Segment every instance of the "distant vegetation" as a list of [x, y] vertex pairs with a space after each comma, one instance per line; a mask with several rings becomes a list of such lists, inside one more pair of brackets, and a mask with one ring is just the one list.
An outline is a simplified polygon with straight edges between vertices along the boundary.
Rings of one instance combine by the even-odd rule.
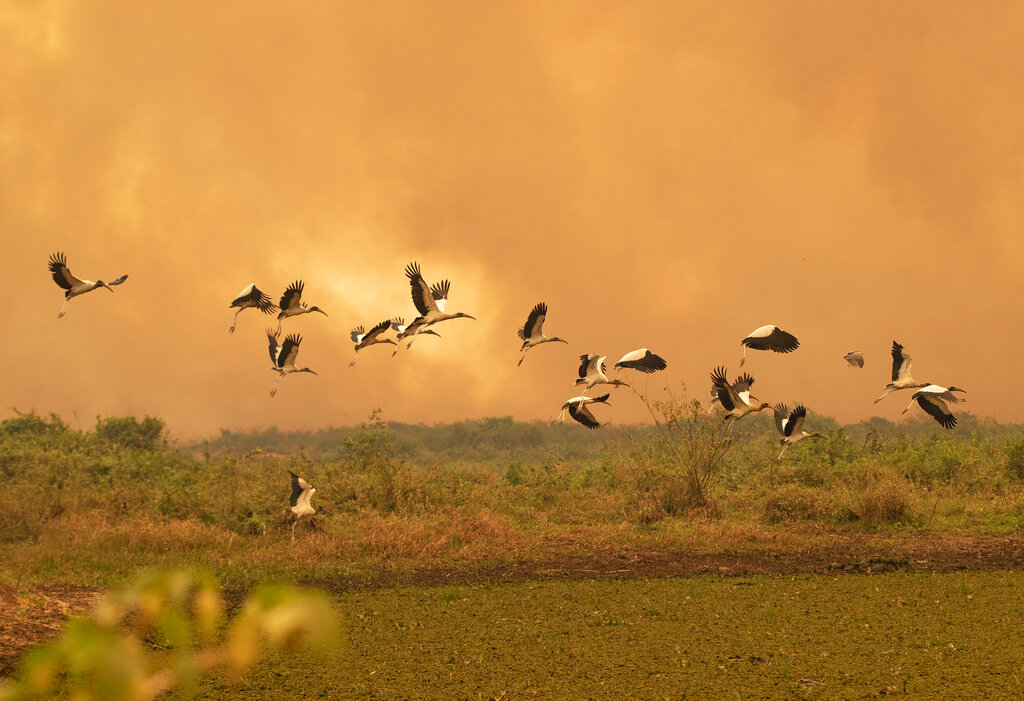
[[[218, 438], [182, 447], [170, 443], [159, 418], [99, 418], [92, 431], [71, 430], [58, 415], [21, 414], [0, 423], [0, 567], [0, 579], [104, 585], [124, 581], [140, 567], [206, 564], [231, 585], [298, 577], [358, 577], [377, 570], [480, 562], [505, 563], [552, 553], [586, 554], [596, 549], [677, 547], [688, 542], [722, 548], [751, 537], [782, 538], [846, 530], [1007, 532], [1024, 524], [1024, 430], [959, 413], [960, 426], [945, 432], [927, 418], [898, 424], [878, 419], [845, 427], [815, 414], [809, 424], [827, 438], [794, 446], [777, 464], [778, 438], [767, 415], [741, 421], [731, 435], [698, 404], [671, 397], [651, 407], [657, 426], [613, 426], [590, 432], [575, 424], [560, 425], [495, 418], [433, 426], [386, 423], [376, 412], [363, 426], [304, 432], [222, 432]], [[287, 547], [289, 470], [299, 473], [317, 488], [313, 503], [327, 508], [314, 530], [300, 529], [297, 548]]]

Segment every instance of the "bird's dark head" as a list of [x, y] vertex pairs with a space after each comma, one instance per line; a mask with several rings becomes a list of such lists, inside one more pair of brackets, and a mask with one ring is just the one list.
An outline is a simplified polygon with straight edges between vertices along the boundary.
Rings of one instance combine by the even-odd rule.
[[96, 287], [102, 287], [108, 290], [109, 291], [113, 292], [112, 288], [105, 282], [101, 280], [97, 280], [95, 284]]
[[759, 411], [767, 409], [771, 410], [773, 408], [769, 403], [765, 402], [763, 402], [758, 408], [757, 410]]
[[306, 367], [301, 369], [297, 371], [300, 372], [305, 372], [310, 373], [315, 375], [319, 375], [318, 374], [310, 368]]
[[420, 333], [424, 335], [434, 335], [440, 337], [440, 335], [435, 331], [431, 329], [426, 329], [420, 332]]
[[580, 378], [575, 380], [574, 385], [581, 385], [586, 383], [586, 379]]
[[318, 307], [317, 306], [313, 306], [308, 310], [311, 312], [318, 312], [323, 314], [326, 316], [328, 316], [326, 312]]
[[947, 389], [951, 392], [959, 392], [966, 393], [966, 390], [953, 386], [951, 386]]
[[627, 383], [621, 380], [617, 379], [613, 380], [611, 380], [608, 384], [619, 386], [622, 386], [629, 387], [631, 386]]
[[569, 342], [559, 337], [553, 337], [549, 340], [552, 342], [556, 342], [567, 343]]
[[808, 438], [824, 438], [825, 436], [819, 432], [813, 432], [809, 434], [808, 433]]
[[460, 312], [459, 312], [455, 314], [453, 318], [470, 318], [468, 319], [476, 320], [476, 318], [466, 313]]

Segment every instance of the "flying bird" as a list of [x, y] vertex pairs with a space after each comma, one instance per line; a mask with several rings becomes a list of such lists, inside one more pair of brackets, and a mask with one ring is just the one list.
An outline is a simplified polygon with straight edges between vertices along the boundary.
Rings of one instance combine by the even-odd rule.
[[951, 429], [957, 424], [957, 420], [948, 407], [947, 403], [958, 403], [962, 401], [953, 392], [965, 392], [965, 390], [952, 386], [948, 388], [930, 384], [915, 392], [912, 396], [911, 401], [901, 414], [905, 414], [913, 405], [915, 400], [922, 409], [935, 419], [944, 429]]
[[278, 384], [288, 374], [307, 372], [316, 375], [318, 374], [309, 368], [296, 368], [295, 362], [301, 341], [301, 336], [297, 334], [291, 334], [286, 337], [283, 344], [278, 345], [280, 330], [273, 331], [268, 328], [267, 333], [270, 355], [273, 365], [272, 369], [277, 372], [278, 376], [270, 393], [271, 397], [275, 396]]
[[280, 300], [279, 304], [280, 310], [278, 317], [279, 323], [278, 328], [281, 329], [281, 320], [291, 317], [314, 312], [318, 312], [327, 316], [325, 311], [316, 306], [312, 306], [308, 307], [300, 300], [304, 289], [304, 282], [301, 280], [297, 280], [287, 287]]
[[445, 310], [450, 283], [446, 279], [432, 287], [427, 284], [422, 275], [417, 262], [412, 262], [406, 267], [405, 272], [410, 282], [411, 293], [414, 305], [422, 318], [422, 323], [415, 331], [407, 346], [411, 347], [417, 335], [427, 327], [444, 320], [459, 318], [476, 318], [463, 312], [449, 313]]
[[864, 358], [861, 351], [854, 351], [846, 354], [844, 358], [848, 363], [850, 367], [864, 368]]
[[884, 393], [873, 402], [877, 403], [890, 393], [897, 390], [922, 388], [932, 384], [928, 382], [918, 382], [913, 379], [910, 373], [911, 369], [912, 359], [909, 353], [905, 351], [904, 347], [894, 340], [891, 353], [893, 358], [891, 380], [885, 387]]
[[609, 394], [605, 394], [601, 396], [592, 398], [584, 396], [580, 396], [569, 399], [562, 405], [560, 413], [555, 422], [563, 422], [566, 410], [572, 418], [584, 426], [591, 429], [595, 429], [601, 426], [587, 406], [588, 404], [599, 403], [608, 404]]
[[632, 369], [647, 374], [662, 370], [667, 367], [666, 361], [646, 348], [642, 348], [626, 354], [616, 362], [614, 366], [620, 373], [622, 369]]
[[392, 324], [391, 320], [386, 320], [379, 323], [367, 333], [361, 325], [352, 330], [351, 334], [351, 338], [355, 344], [355, 353], [356, 355], [350, 363], [350, 367], [355, 365], [359, 351], [369, 346], [379, 344], [397, 344], [395, 340], [382, 337], [391, 328]]
[[598, 384], [606, 384], [618, 386], [630, 386], [619, 379], [609, 380], [605, 373], [606, 367], [604, 363], [606, 356], [595, 354], [578, 356], [581, 362], [578, 372], [579, 377], [573, 384], [577, 386], [585, 385], [582, 397], [594, 386]]
[[527, 320], [517, 333], [519, 337], [523, 342], [520, 350], [522, 354], [517, 366], [521, 365], [528, 350], [543, 343], [552, 342], [568, 343], [564, 339], [557, 337], [550, 337], [544, 334], [542, 328], [545, 321], [548, 308], [545, 302], [538, 302], [529, 313]]
[[126, 274], [109, 283], [99, 280], [95, 282], [77, 278], [69, 271], [64, 253], [58, 252], [50, 255], [48, 267], [54, 281], [57, 285], [65, 290], [65, 300], [57, 318], [62, 318], [66, 313], [70, 299], [101, 287], [113, 292], [111, 288], [124, 282], [128, 278]]
[[313, 516], [324, 511], [323, 507], [319, 506], [315, 509], [310, 505], [311, 498], [316, 489], [303, 479], [293, 472], [289, 471], [291, 476], [292, 490], [290, 501], [290, 510], [295, 516], [291, 529], [291, 543], [295, 543], [295, 527], [302, 518], [309, 518], [311, 522]]
[[749, 414], [759, 412], [764, 409], [771, 408], [767, 402], [756, 405], [751, 403], [751, 399], [756, 399], [750, 396], [750, 388], [754, 382], [754, 378], [745, 373], [733, 384], [728, 383], [726, 369], [720, 366], [711, 373], [711, 379], [713, 387], [717, 392], [718, 400], [726, 411], [724, 420], [737, 420]]
[[745, 355], [747, 348], [758, 350], [769, 350], [779, 353], [789, 353], [799, 348], [799, 342], [795, 336], [773, 325], [765, 325], [753, 331], [740, 342], [743, 348], [743, 356], [740, 362], [741, 368], [745, 361]]
[[806, 415], [806, 408], [802, 405], [798, 405], [790, 412], [785, 404], [777, 404], [774, 408], [774, 417], [777, 430], [783, 437], [780, 442], [782, 450], [776, 460], [781, 460], [783, 454], [788, 447], [806, 438], [823, 438], [822, 434], [818, 432], [808, 433], [802, 430]]
[[237, 308], [233, 320], [232, 324], [229, 329], [229, 333], [234, 333], [236, 326], [237, 318], [241, 311], [248, 308], [255, 308], [264, 313], [271, 313], [278, 308], [273, 304], [268, 296], [256, 287], [254, 283], [251, 283], [239, 293], [229, 306], [229, 308]]

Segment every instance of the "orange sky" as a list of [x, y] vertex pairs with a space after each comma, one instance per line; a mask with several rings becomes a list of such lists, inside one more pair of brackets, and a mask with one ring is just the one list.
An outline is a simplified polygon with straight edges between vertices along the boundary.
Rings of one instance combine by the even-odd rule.
[[[60, 413], [88, 428], [96, 415], [151, 414], [165, 418], [179, 437], [255, 427], [311, 428], [360, 422], [378, 405], [389, 420], [433, 422], [494, 415], [550, 419], [569, 396], [579, 353], [621, 354], [645, 345], [667, 358], [670, 369], [648, 380], [651, 390], [684, 382], [703, 399], [714, 364], [737, 370], [740, 338], [763, 323], [776, 323], [801, 338], [794, 355], [755, 354], [747, 360], [761, 400], [799, 402], [848, 422], [877, 414], [896, 419], [909, 393], [872, 405], [887, 380], [891, 340], [898, 339], [915, 356], [915, 377], [967, 388], [971, 412], [1024, 422], [1021, 374], [1006, 368], [1024, 339], [1017, 320], [1024, 262], [1024, 6], [1018, 3], [628, 3], [474, 2], [318, 3], [246, 3], [244, 14], [209, 2], [168, 2], [15, 2], [0, 9], [0, 228], [4, 236], [5, 369], [0, 406]], [[350, 328], [413, 312], [403, 267], [418, 259], [428, 280], [452, 279], [450, 307], [478, 317], [439, 325], [443, 339], [421, 338], [407, 355], [371, 347], [351, 370]], [[329, 312], [284, 322], [305, 337], [298, 362], [321, 373], [287, 378], [274, 399], [261, 314], [246, 310], [231, 337], [229, 300], [252, 280], [276, 298], [295, 277], [306, 280], [305, 299]], [[61, 249], [80, 278], [131, 276], [114, 294], [100, 290], [72, 301], [67, 318], [56, 320], [63, 296], [46, 271], [47, 256]], [[534, 349], [519, 369], [516, 332], [534, 302], [550, 304], [547, 330], [571, 343]], [[626, 389], [598, 417], [633, 422], [646, 415]], [[868, 357], [864, 371], [847, 370], [841, 355], [857, 348]]]

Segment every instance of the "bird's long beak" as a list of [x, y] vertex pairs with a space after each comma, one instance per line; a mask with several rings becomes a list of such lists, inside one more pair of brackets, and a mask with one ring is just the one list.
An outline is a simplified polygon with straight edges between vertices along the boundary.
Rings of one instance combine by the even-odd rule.
[[98, 283], [103, 287], [107, 289], [112, 292], [114, 291], [112, 289], [107, 283], [103, 282]]
[[474, 320], [478, 320], [473, 316], [468, 314], [464, 314], [465, 317]]
[[326, 316], [328, 316], [326, 312], [321, 309], [318, 308], [317, 311], [325, 315]]

